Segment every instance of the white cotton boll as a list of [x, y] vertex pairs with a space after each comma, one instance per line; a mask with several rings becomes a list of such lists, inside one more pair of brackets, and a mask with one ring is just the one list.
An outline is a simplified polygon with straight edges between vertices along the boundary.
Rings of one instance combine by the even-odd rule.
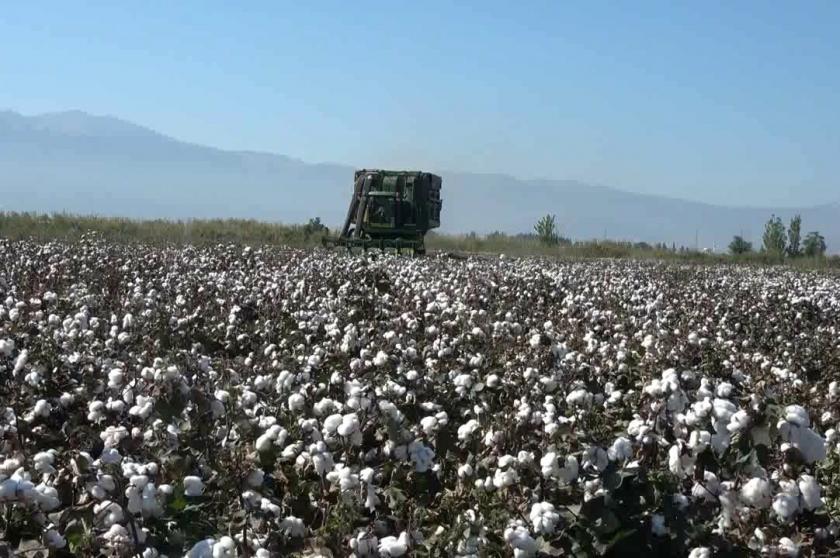
[[289, 410], [294, 412], [303, 410], [305, 406], [305, 399], [301, 394], [295, 393], [289, 396], [288, 401], [288, 406]]
[[651, 531], [653, 535], [658, 536], [664, 536], [668, 534], [668, 529], [665, 524], [665, 517], [660, 514], [653, 514], [651, 517]]
[[436, 418], [432, 416], [425, 416], [420, 421], [420, 426], [424, 433], [429, 436], [433, 435], [437, 429], [438, 422]]
[[542, 477], [549, 478], [557, 477], [559, 475], [560, 467], [557, 454], [553, 452], [550, 452], [542, 456], [540, 462]]
[[40, 509], [45, 512], [55, 511], [62, 504], [59, 498], [57, 489], [42, 483], [36, 486], [35, 486], [32, 494]]
[[380, 539], [378, 547], [380, 554], [383, 558], [396, 558], [404, 555], [407, 553], [410, 543], [408, 534], [402, 531], [398, 537], [390, 536]]
[[304, 536], [306, 532], [306, 528], [302, 520], [293, 516], [288, 516], [280, 522], [279, 527], [280, 531], [284, 533], [287, 537], [300, 538]]
[[500, 456], [497, 461], [498, 467], [505, 468], [515, 463], [516, 459], [513, 455], [505, 454], [507, 455]]
[[693, 430], [690, 435], [687, 445], [695, 456], [703, 452], [709, 445], [711, 441], [711, 433], [704, 430]]
[[743, 485], [740, 492], [741, 500], [748, 505], [758, 509], [763, 509], [770, 506], [772, 490], [770, 483], [766, 479], [758, 478], [752, 478]]
[[468, 422], [458, 427], [457, 433], [458, 439], [463, 441], [468, 439], [479, 427], [478, 422], [474, 419], [470, 419]]
[[799, 556], [799, 546], [794, 541], [787, 537], [782, 537], [779, 541], [777, 548], [780, 556], [793, 557]]
[[591, 405], [593, 395], [583, 388], [579, 388], [569, 393], [566, 397], [566, 403], [572, 406], [579, 407], [586, 407]]
[[55, 455], [52, 451], [47, 452], [38, 452], [33, 458], [35, 471], [44, 474], [51, 474], [56, 472], [56, 470], [53, 466]]
[[109, 400], [106, 405], [106, 409], [111, 412], [116, 413], [122, 413], [125, 409], [126, 405], [124, 401], [120, 400]]
[[373, 364], [377, 367], [383, 367], [388, 363], [389, 359], [387, 353], [379, 350], [373, 360]]
[[601, 472], [605, 470], [609, 463], [607, 452], [601, 448], [596, 446], [590, 446], [585, 450], [583, 458], [583, 465], [585, 469], [594, 470]]
[[329, 434], [333, 434], [337, 432], [338, 427], [342, 424], [343, 420], [343, 416], [340, 414], [334, 414], [329, 416], [324, 420], [323, 424], [323, 428], [325, 432]]
[[522, 450], [518, 452], [516, 459], [521, 466], [530, 466], [534, 461], [535, 457], [533, 452], [530, 452]]
[[339, 435], [346, 437], [360, 430], [360, 422], [357, 415], [353, 412], [342, 417], [341, 423], [337, 426], [336, 430]]
[[378, 538], [374, 535], [363, 531], [358, 533], [355, 537], [351, 538], [349, 545], [355, 556], [360, 558], [364, 557], [373, 556], [377, 553], [377, 551], [379, 544]]
[[790, 405], [785, 408], [785, 420], [790, 423], [795, 424], [799, 426], [806, 427], [810, 426], [810, 420], [806, 409], [799, 405]]
[[122, 456], [116, 448], [107, 448], [102, 451], [99, 460], [102, 464], [118, 464], [122, 460]]
[[500, 469], [496, 469], [493, 478], [493, 485], [497, 488], [506, 488], [515, 484], [519, 481], [517, 472], [513, 469], [504, 470]]
[[46, 400], [40, 399], [35, 403], [33, 410], [33, 415], [37, 417], [47, 417], [51, 414], [52, 407]]
[[59, 402], [62, 407], [66, 408], [72, 405], [75, 399], [73, 395], [69, 393], [65, 392], [59, 397]]
[[542, 502], [533, 504], [529, 516], [536, 533], [545, 534], [549, 535], [554, 533], [557, 525], [560, 520], [560, 515], [555, 511], [555, 507], [550, 503], [546, 502]]
[[676, 475], [677, 477], [682, 478], [693, 473], [694, 469], [695, 457], [689, 453], [683, 451], [683, 446], [679, 443], [671, 446], [668, 453], [668, 467], [672, 474]]
[[213, 545], [212, 552], [212, 558], [234, 558], [237, 556], [236, 545], [235, 541], [231, 537], [225, 536]]
[[65, 537], [60, 534], [57, 530], [51, 528], [46, 531], [44, 535], [45, 541], [48, 547], [55, 549], [63, 549], [67, 544]]
[[109, 500], [105, 500], [105, 501], [95, 504], [93, 510], [96, 517], [101, 519], [102, 523], [106, 527], [119, 523], [125, 520], [125, 517], [121, 506]]
[[433, 460], [435, 456], [434, 450], [422, 444], [423, 443], [412, 442], [407, 448], [411, 461], [414, 463], [416, 472], [426, 472], [431, 468]]
[[185, 495], [191, 497], [201, 496], [205, 490], [205, 486], [201, 478], [194, 476], [187, 476], [183, 478], [184, 492]]
[[798, 447], [804, 458], [807, 463], [813, 463], [825, 459], [827, 454], [825, 444], [825, 439], [820, 436], [810, 428], [802, 428]]
[[630, 440], [624, 437], [618, 437], [608, 449], [607, 454], [610, 461], [624, 461], [633, 457], [633, 449]]
[[772, 508], [781, 522], [787, 522], [795, 515], [799, 512], [800, 506], [799, 498], [800, 494], [797, 484], [793, 481], [780, 481], [780, 485], [781, 491], [774, 496]]
[[717, 386], [716, 395], [721, 398], [729, 398], [734, 390], [734, 386], [728, 382], [724, 382]]
[[691, 549], [688, 555], [688, 558], [712, 558], [711, 550], [707, 547], [696, 547]]
[[750, 418], [748, 412], [744, 410], [740, 410], [731, 415], [726, 429], [731, 433], [736, 433], [746, 429], [750, 423]]
[[798, 483], [798, 487], [802, 497], [803, 507], [808, 510], [815, 510], [823, 505], [821, 498], [821, 488], [814, 477], [806, 474], [799, 475]]
[[458, 467], [457, 472], [459, 478], [464, 478], [473, 476], [473, 467], [469, 464], [465, 464]]
[[96, 400], [89, 403], [88, 408], [88, 413], [87, 417], [89, 421], [94, 422], [98, 422], [105, 418], [106, 405], [103, 401]]
[[17, 377], [27, 364], [29, 354], [28, 350], [22, 350], [19, 354], [15, 362], [13, 369], [12, 376]]
[[836, 381], [831, 381], [828, 387], [828, 393], [829, 399], [833, 401], [839, 399], [840, 399], [840, 382]]
[[521, 525], [509, 527], [504, 531], [504, 540], [514, 549], [514, 558], [529, 558], [535, 556], [538, 548], [537, 542], [531, 535], [525, 527]]
[[106, 532], [101, 536], [105, 541], [112, 546], [116, 547], [127, 546], [130, 544], [130, 540], [128, 532], [126, 528], [119, 524], [112, 524]]
[[10, 339], [0, 339], [0, 352], [3, 356], [7, 357], [11, 356], [12, 352], [14, 351], [15, 345], [14, 341]]
[[207, 538], [193, 545], [185, 558], [213, 558], [213, 547], [216, 541], [212, 538]]

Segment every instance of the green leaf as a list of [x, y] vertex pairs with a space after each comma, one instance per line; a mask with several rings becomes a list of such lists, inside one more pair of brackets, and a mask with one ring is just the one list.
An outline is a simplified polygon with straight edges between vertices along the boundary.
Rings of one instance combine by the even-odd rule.
[[179, 512], [184, 510], [188, 507], [188, 502], [183, 494], [179, 494], [169, 503], [169, 507], [174, 511]]

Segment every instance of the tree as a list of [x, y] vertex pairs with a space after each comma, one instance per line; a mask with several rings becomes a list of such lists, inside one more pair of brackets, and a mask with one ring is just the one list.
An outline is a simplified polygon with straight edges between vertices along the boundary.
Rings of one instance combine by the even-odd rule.
[[827, 249], [824, 237], [817, 231], [812, 231], [807, 234], [804, 240], [803, 246], [805, 255], [809, 257], [823, 257]]
[[307, 224], [303, 226], [303, 231], [305, 236], [308, 237], [319, 234], [324, 234], [324, 235], [329, 233], [329, 229], [321, 222], [320, 217], [316, 217], [309, 220]]
[[728, 247], [730, 252], [734, 255], [739, 255], [752, 252], [753, 251], [753, 247], [751, 242], [747, 241], [739, 235], [735, 235]]
[[556, 222], [556, 216], [548, 214], [544, 216], [535, 224], [534, 229], [540, 241], [547, 245], [554, 245], [559, 243], [560, 237], [557, 231]]
[[775, 256], [781, 257], [785, 254], [786, 244], [786, 238], [785, 228], [780, 218], [773, 214], [766, 224], [763, 236], [763, 251], [768, 254]]
[[788, 235], [787, 252], [790, 257], [795, 258], [800, 256], [802, 252], [800, 244], [801, 240], [801, 216], [797, 214], [790, 221], [788, 229]]

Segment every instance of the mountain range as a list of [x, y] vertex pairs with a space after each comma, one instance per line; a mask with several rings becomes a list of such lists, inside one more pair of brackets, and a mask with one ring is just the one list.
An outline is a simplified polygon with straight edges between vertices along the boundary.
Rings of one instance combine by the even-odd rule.
[[[225, 150], [183, 142], [121, 119], [72, 111], [29, 116], [6, 110], [0, 113], [0, 211], [65, 212], [147, 218], [184, 218], [233, 217], [295, 223], [317, 216], [333, 227], [342, 221], [352, 188], [353, 167], [336, 164], [313, 164], [279, 154]], [[765, 221], [774, 213], [786, 220], [797, 213], [802, 215], [803, 231], [820, 230], [833, 253], [840, 247], [840, 203], [798, 208], [728, 207], [626, 191], [569, 180], [527, 180], [501, 174], [482, 174], [427, 169], [443, 175], [443, 232], [529, 232], [540, 215], [554, 213], [563, 235], [576, 239], [604, 238], [656, 242], [722, 250], [736, 233], [759, 245]]]

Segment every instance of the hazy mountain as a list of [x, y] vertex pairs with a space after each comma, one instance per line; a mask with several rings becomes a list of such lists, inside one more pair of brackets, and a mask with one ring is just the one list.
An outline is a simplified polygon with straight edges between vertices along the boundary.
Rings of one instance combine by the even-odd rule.
[[[311, 164], [281, 155], [223, 150], [182, 142], [130, 122], [73, 111], [26, 117], [14, 112], [0, 112], [0, 210], [61, 211], [142, 217], [251, 217], [270, 221], [301, 222], [318, 215], [328, 224], [338, 224], [343, 217], [352, 187], [353, 168], [341, 165]], [[503, 175], [444, 172], [444, 230], [452, 232], [529, 231], [539, 215], [555, 213], [564, 234], [576, 238], [610, 238], [694, 245], [696, 237], [701, 247], [723, 248], [735, 233], [759, 243], [764, 223], [773, 212], [785, 219], [798, 212], [803, 216], [803, 233], [817, 228], [825, 235], [832, 252], [840, 246], [840, 204], [796, 209], [722, 207], [561, 180], [523, 180]]]

